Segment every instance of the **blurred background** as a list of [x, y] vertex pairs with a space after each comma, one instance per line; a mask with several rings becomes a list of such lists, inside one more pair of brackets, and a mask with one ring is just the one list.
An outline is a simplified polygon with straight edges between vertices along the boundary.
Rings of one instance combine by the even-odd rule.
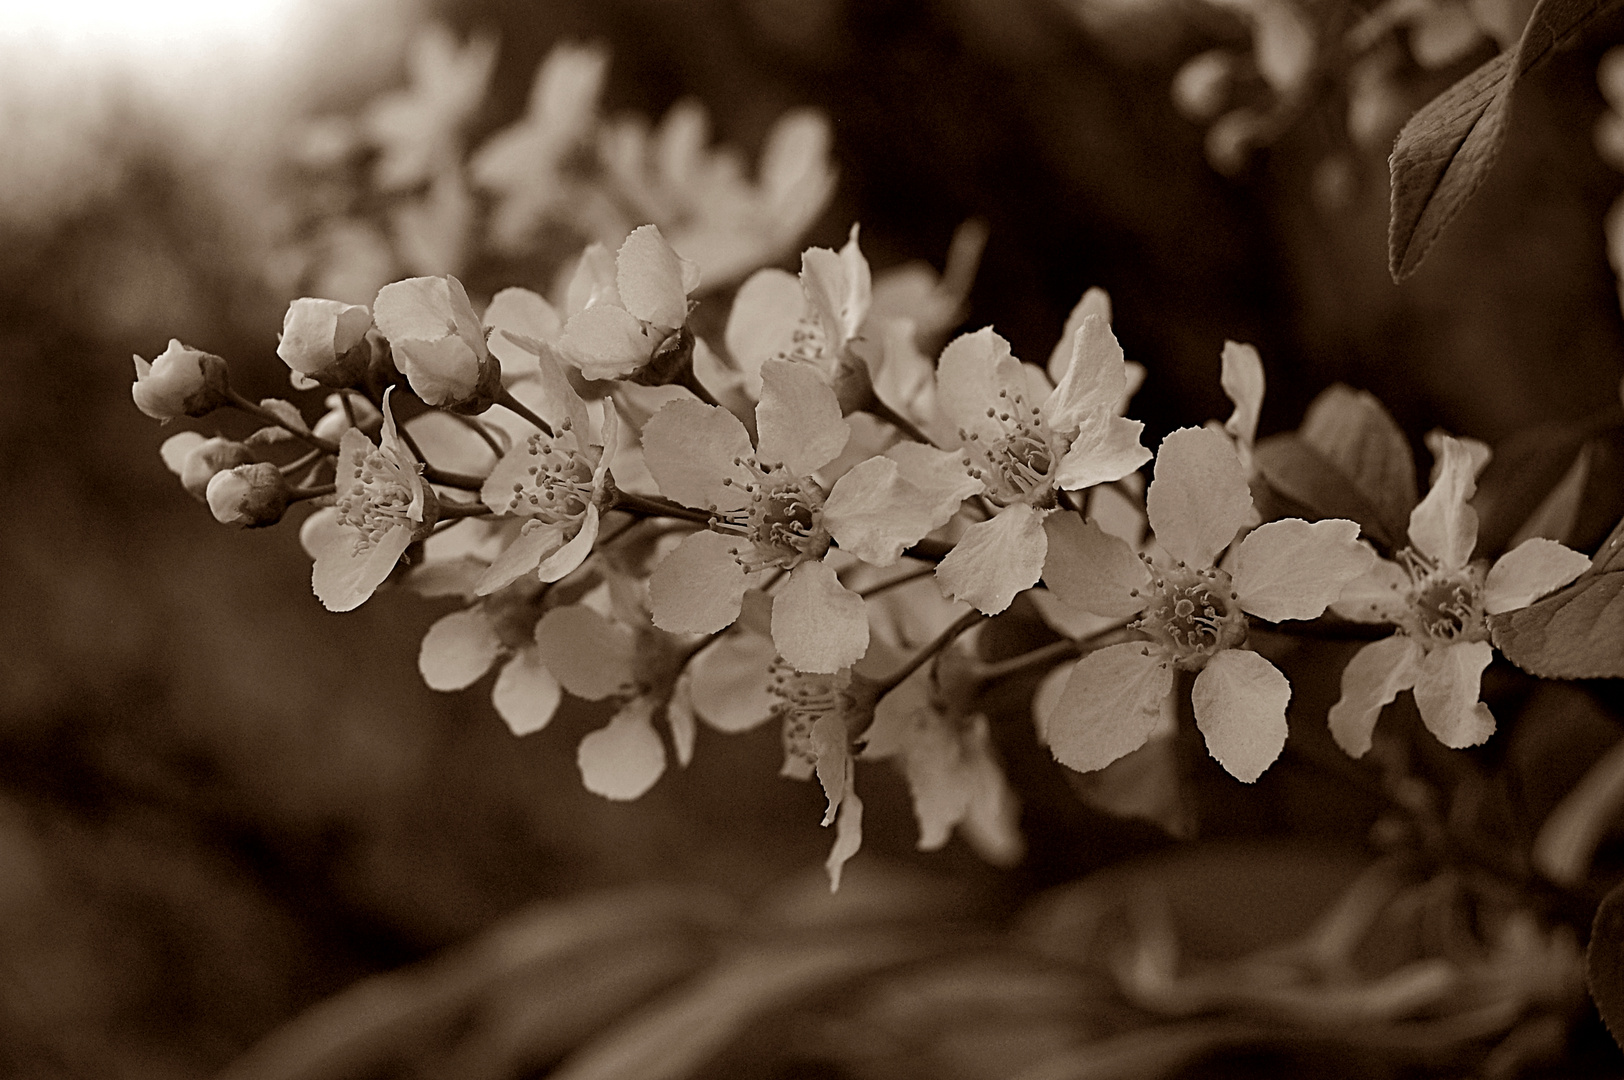
[[[0, 3], [0, 452], [13, 502], [0, 538], [0, 1072], [25, 1078], [211, 1076], [291, 1017], [360, 980], [462, 944], [532, 904], [659, 884], [792, 926], [891, 920], [952, 941], [953, 971], [930, 986], [1002, 986], [1003, 1003], [973, 1025], [892, 985], [825, 1003], [821, 1019], [747, 1027], [715, 1075], [1004, 1075], [1013, 1046], [1068, 1045], [1084, 1031], [1130, 1031], [1081, 977], [1007, 955], [996, 936], [1045, 889], [1080, 880], [1132, 892], [1126, 878], [1084, 876], [1129, 859], [1188, 900], [1215, 955], [1302, 927], [1358, 870], [1377, 807], [1355, 790], [1278, 769], [1205, 820], [1202, 845], [1176, 853], [1158, 828], [1088, 810], [1034, 739], [1019, 705], [995, 735], [1023, 805], [1028, 859], [1013, 871], [986, 867], [962, 844], [920, 855], [905, 786], [882, 769], [865, 779], [868, 836], [840, 900], [825, 899], [820, 791], [777, 778], [778, 733], [702, 734], [695, 761], [635, 804], [611, 804], [581, 790], [572, 747], [600, 716], [578, 707], [535, 736], [515, 740], [490, 707], [487, 688], [436, 695], [416, 673], [417, 642], [443, 609], [394, 591], [339, 619], [309, 596], [309, 563], [289, 529], [230, 534], [182, 491], [156, 456], [166, 432], [131, 406], [131, 354], [156, 355], [171, 336], [226, 357], [250, 398], [289, 393], [274, 347], [286, 302], [310, 288], [309, 227], [322, 121], [407, 84], [409, 44], [432, 22], [497, 43], [487, 95], [467, 123], [472, 144], [519, 117], [536, 67], [559, 41], [607, 48], [603, 109], [657, 118], [684, 96], [709, 109], [713, 137], [753, 158], [777, 116], [810, 105], [831, 118], [838, 187], [804, 242], [838, 246], [854, 220], [877, 271], [922, 257], [940, 268], [955, 227], [977, 218], [989, 229], [964, 328], [994, 324], [1023, 358], [1042, 361], [1085, 287], [1108, 288], [1124, 350], [1151, 373], [1135, 407], [1150, 436], [1227, 413], [1216, 373], [1226, 337], [1258, 345], [1270, 379], [1261, 433], [1294, 427], [1313, 394], [1339, 380], [1377, 393], [1416, 443], [1434, 425], [1490, 441], [1617, 406], [1624, 333], [1602, 220], [1624, 181], [1595, 151], [1598, 59], [1624, 28], [1606, 20], [1520, 87], [1503, 161], [1418, 275], [1398, 287], [1386, 275], [1386, 150], [1407, 113], [1496, 51], [1483, 33], [1433, 67], [1409, 59], [1349, 135], [1347, 86], [1333, 85], [1251, 149], [1219, 145], [1201, 111], [1170, 90], [1193, 56], [1248, 52], [1248, 12], [1189, 0], [494, 0], [432, 4], [361, 0], [99, 5]], [[1348, 1058], [1325, 1044], [1202, 1059], [1247, 1040], [1231, 1030], [1191, 1044], [1207, 1075], [1404, 1073], [1416, 1056]], [[544, 1069], [570, 1045], [559, 1033], [483, 1063], [493, 1076]], [[387, 1070], [298, 1075], [483, 1075], [471, 1063], [427, 1051]], [[1605, 687], [1571, 691], [1603, 746], [1619, 695]], [[521, 260], [494, 261], [470, 289], [549, 285]], [[1604, 1038], [1590, 1040], [1591, 1069], [1617, 1065]], [[1321, 716], [1334, 686], [1305, 692], [1303, 710]], [[653, 976], [616, 999], [628, 1009], [662, 983]]]

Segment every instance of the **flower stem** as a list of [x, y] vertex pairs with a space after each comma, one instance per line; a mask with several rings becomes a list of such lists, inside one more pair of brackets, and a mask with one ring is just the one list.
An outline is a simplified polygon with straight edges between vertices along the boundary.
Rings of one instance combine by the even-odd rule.
[[500, 459], [504, 452], [500, 445], [485, 426], [475, 418], [455, 413], [448, 413], [461, 424], [476, 433], [492, 451], [496, 458]]
[[639, 495], [616, 489], [612, 508], [641, 517], [673, 517], [706, 525], [710, 524], [711, 518], [707, 512], [690, 508], [663, 498]]
[[918, 568], [890, 579], [857, 591], [857, 595], [865, 599], [895, 587], [903, 585], [923, 577], [932, 575], [935, 571], [934, 567], [927, 566]]
[[329, 483], [308, 488], [291, 488], [289, 502], [301, 501], [334, 494], [336, 490], [336, 484]]
[[948, 555], [955, 547], [952, 543], [924, 538], [902, 552], [903, 557], [911, 558], [927, 562], [938, 563]]
[[1077, 642], [1066, 637], [1048, 644], [1004, 660], [987, 663], [979, 667], [976, 673], [976, 681], [982, 684], [1034, 669], [1052, 666], [1062, 661], [1076, 657], [1081, 651]]
[[694, 394], [699, 400], [707, 404], [718, 407], [723, 407], [720, 403], [702, 383], [693, 369], [692, 362], [680, 366], [674, 384], [684, 387]]
[[891, 425], [907, 438], [929, 446], [933, 445], [932, 440], [909, 420], [894, 410], [875, 394], [864, 410], [879, 419]]
[[876, 697], [882, 697], [898, 686], [922, 666], [948, 647], [958, 637], [985, 618], [981, 612], [972, 609], [961, 616], [918, 652], [897, 672], [879, 684]]
[[493, 516], [493, 512], [482, 503], [464, 503], [453, 501], [445, 501], [440, 503], [439, 512], [439, 520], [458, 519], [472, 517]]
[[503, 389], [495, 402], [536, 426], [549, 437], [553, 437], [555, 433], [547, 421], [539, 416], [512, 395], [507, 389]]
[[474, 491], [480, 490], [485, 482], [483, 478], [439, 469], [428, 463], [419, 445], [408, 429], [403, 424], [398, 427], [399, 434], [414, 456], [423, 466], [422, 474], [425, 479], [440, 485]]
[[285, 476], [289, 476], [307, 466], [314, 464], [322, 455], [321, 451], [313, 449], [291, 462], [279, 467], [279, 471]]
[[1080, 639], [1064, 638], [1010, 658], [981, 665], [976, 672], [976, 681], [983, 684], [1032, 669], [1052, 666], [1064, 660], [1088, 654], [1115, 642], [1109, 640], [1121, 634], [1131, 620], [1125, 620]]
[[272, 412], [247, 399], [234, 389], [228, 388], [227, 393], [230, 404], [234, 407], [263, 422], [280, 428], [287, 431], [296, 438], [323, 453], [336, 455], [338, 451], [338, 444], [315, 435], [307, 430], [290, 427]]

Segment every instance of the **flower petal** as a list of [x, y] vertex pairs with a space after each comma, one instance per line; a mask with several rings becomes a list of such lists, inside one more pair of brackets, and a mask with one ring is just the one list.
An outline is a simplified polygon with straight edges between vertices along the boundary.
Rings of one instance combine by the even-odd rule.
[[536, 648], [528, 646], [520, 649], [507, 663], [499, 674], [492, 691], [493, 706], [515, 736], [523, 736], [540, 730], [550, 722], [562, 697], [562, 690], [553, 675], [542, 662]]
[[697, 736], [697, 716], [693, 706], [691, 692], [692, 670], [684, 670], [675, 683], [671, 697], [666, 706], [665, 717], [671, 732], [672, 743], [675, 750], [679, 766], [685, 768], [692, 762]]
[[448, 279], [444, 277], [414, 277], [385, 285], [379, 291], [373, 306], [374, 321], [381, 333], [391, 342], [402, 340], [437, 340], [455, 331], [454, 317]]
[[1476, 490], [1474, 461], [1470, 449], [1461, 441], [1445, 435], [1435, 441], [1439, 454], [1439, 473], [1428, 494], [1412, 511], [1409, 522], [1409, 537], [1416, 548], [1448, 569], [1457, 570], [1466, 566], [1476, 545], [1478, 528], [1478, 514], [1469, 502]]
[[744, 507], [748, 497], [739, 484], [724, 485], [723, 480], [746, 475], [734, 461], [753, 456], [749, 435], [741, 422], [727, 410], [685, 398], [667, 402], [644, 426], [642, 440], [645, 462], [664, 496], [693, 507], [706, 508], [714, 504], [725, 511]]
[[806, 298], [796, 277], [780, 269], [771, 268], [757, 271], [739, 289], [729, 314], [723, 339], [729, 354], [745, 375], [746, 388], [752, 397], [760, 397], [760, 369], [763, 362], [788, 351], [795, 343], [795, 335], [807, 308]]
[[578, 568], [590, 553], [597, 538], [599, 527], [599, 512], [596, 505], [589, 505], [576, 526], [565, 526], [565, 536], [570, 527], [574, 527], [576, 534], [554, 552], [541, 560], [536, 568], [537, 578], [543, 582], [554, 582], [560, 580]]
[[1052, 351], [1046, 366], [1047, 373], [1051, 381], [1058, 385], [1064, 379], [1074, 351], [1076, 336], [1086, 318], [1095, 314], [1109, 324], [1111, 320], [1111, 305], [1109, 296], [1103, 288], [1091, 287], [1084, 294], [1069, 314], [1059, 340]]
[[526, 574], [534, 572], [544, 558], [551, 556], [564, 545], [565, 527], [558, 525], [546, 525], [536, 522], [527, 524], [481, 576], [475, 586], [476, 595], [489, 595], [505, 587]]
[[625, 311], [641, 320], [669, 330], [682, 326], [687, 316], [684, 260], [671, 248], [655, 225], [644, 225], [632, 231], [616, 255], [616, 282]]
[[182, 476], [190, 453], [208, 441], [202, 434], [192, 431], [182, 431], [166, 439], [160, 446], [160, 455], [166, 467], [177, 476]]
[[836, 353], [855, 335], [867, 317], [872, 298], [872, 279], [869, 265], [857, 243], [858, 227], [853, 225], [847, 242], [838, 253], [826, 248], [810, 248], [803, 253], [800, 280], [810, 307], [816, 313], [831, 351]]
[[1342, 519], [1327, 519], [1311, 523], [1293, 517], [1267, 523], [1250, 532], [1236, 548], [1232, 572], [1234, 588], [1244, 611], [1270, 621], [1318, 618], [1330, 603], [1338, 599], [1347, 585], [1373, 567], [1377, 557], [1372, 549], [1358, 542], [1359, 523]]
[[996, 440], [1004, 435], [1003, 428], [986, 413], [1000, 403], [999, 390], [1025, 391], [1026, 380], [1019, 361], [1014, 358], [1007, 341], [988, 327], [959, 337], [946, 347], [939, 360], [936, 375], [939, 407], [957, 428], [980, 434], [983, 439]]
[[1126, 390], [1125, 356], [1106, 319], [1097, 314], [1090, 314], [1083, 319], [1074, 336], [1072, 354], [1063, 378], [1042, 405], [1042, 416], [1053, 430], [1064, 433], [1075, 431], [1090, 416], [1096, 413], [1113, 415]]
[[392, 342], [392, 353], [396, 367], [405, 375], [413, 391], [427, 404], [438, 405], [466, 398], [474, 393], [480, 379], [480, 358], [462, 337], [453, 334], [434, 340], [401, 340]]
[[769, 668], [776, 652], [770, 638], [744, 630], [740, 627], [697, 654], [689, 666], [693, 674], [692, 693], [695, 709], [710, 726], [725, 733], [737, 733], [755, 728], [769, 719], [777, 699], [770, 691], [771, 679]]
[[1151, 656], [1143, 642], [1125, 642], [1092, 652], [1078, 661], [1055, 706], [1042, 722], [1043, 733], [1057, 761], [1080, 772], [1100, 769], [1143, 745], [1160, 722], [1165, 698], [1172, 692], [1174, 677], [1171, 666]]
[[357, 532], [343, 527], [330, 534], [328, 543], [317, 554], [312, 573], [312, 590], [327, 610], [337, 612], [351, 611], [366, 601], [394, 569], [411, 541], [413, 529], [403, 524], [396, 524], [374, 543], [362, 549]]
[[1246, 783], [1254, 782], [1281, 754], [1288, 732], [1285, 710], [1291, 696], [1291, 686], [1283, 674], [1261, 655], [1246, 649], [1226, 649], [1216, 653], [1196, 679], [1191, 691], [1196, 724], [1202, 733], [1210, 754], [1232, 775]]
[[1102, 616], [1061, 600], [1055, 593], [1043, 588], [1035, 588], [1026, 594], [1042, 619], [1050, 628], [1063, 635], [1077, 640], [1081, 640], [1119, 627], [1120, 619]]
[[825, 867], [830, 879], [830, 893], [838, 891], [841, 882], [843, 867], [860, 849], [862, 841], [862, 827], [863, 805], [853, 786], [855, 764], [849, 757], [845, 764], [847, 780], [836, 826], [836, 839], [826, 860]]
[[943, 506], [951, 505], [955, 510], [966, 498], [985, 490], [985, 484], [969, 475], [960, 453], [941, 449], [905, 439], [885, 450], [885, 456], [897, 462], [902, 476], [932, 495]]
[[504, 377], [508, 379], [535, 366], [536, 356], [506, 336], [504, 331], [540, 342], [550, 342], [558, 337], [562, 329], [562, 320], [549, 302], [533, 291], [518, 287], [510, 287], [502, 290], [493, 297], [483, 316], [483, 322], [491, 331], [488, 341], [488, 350], [502, 362]]
[[564, 316], [571, 317], [592, 306], [605, 304], [624, 310], [616, 282], [617, 274], [616, 256], [600, 243], [592, 243], [583, 250], [566, 289]]
[[1331, 733], [1338, 745], [1353, 758], [1361, 757], [1371, 748], [1373, 731], [1383, 708], [1394, 700], [1398, 693], [1415, 685], [1424, 651], [1418, 642], [1405, 635], [1395, 635], [1363, 646], [1352, 658], [1342, 673], [1340, 699], [1329, 709], [1328, 722]]
[[986, 614], [991, 615], [1006, 610], [1016, 594], [1036, 583], [1042, 573], [1047, 550], [1047, 538], [1043, 525], [1044, 515], [1025, 503], [1016, 503], [1002, 509], [990, 520], [973, 524], [966, 529], [953, 549], [938, 566], [936, 576], [938, 584], [947, 596], [970, 603]]
[[447, 614], [433, 624], [423, 638], [420, 648], [418, 666], [427, 687], [439, 691], [457, 691], [470, 686], [485, 674], [502, 650], [501, 641], [490, 618], [481, 608], [472, 607]]
[[1540, 597], [1572, 581], [1590, 567], [1590, 558], [1557, 542], [1541, 538], [1530, 538], [1497, 560], [1487, 574], [1484, 589], [1484, 606], [1487, 614], [1494, 615], [1525, 607]]
[[610, 621], [593, 609], [577, 604], [550, 609], [535, 625], [534, 636], [540, 657], [566, 691], [585, 700], [601, 700], [626, 690], [635, 683], [638, 664], [635, 638], [631, 629]]
[[665, 770], [666, 758], [664, 746], [651, 721], [654, 704], [648, 697], [636, 697], [617, 713], [606, 726], [585, 736], [578, 747], [577, 761], [585, 788], [594, 794], [616, 801], [636, 800], [651, 788]]
[[858, 661], [868, 649], [869, 629], [863, 599], [843, 586], [832, 568], [819, 561], [808, 561], [794, 568], [783, 588], [774, 596], [771, 627], [773, 640], [783, 658], [799, 671], [831, 674]]
[[1114, 481], [1131, 474], [1151, 458], [1151, 452], [1140, 443], [1144, 424], [1138, 421], [1126, 419], [1101, 409], [1083, 421], [1056, 473], [1056, 485], [1067, 490], [1076, 490]]
[[1228, 437], [1206, 428], [1184, 428], [1171, 433], [1162, 441], [1147, 498], [1147, 513], [1158, 543], [1176, 559], [1201, 569], [1213, 565], [1218, 554], [1232, 541], [1240, 528], [1256, 519], [1246, 474]]
[[[852, 468], [836, 482], [823, 508], [823, 522], [841, 548], [875, 566], [890, 566], [900, 558], [902, 551], [945, 523], [954, 515], [965, 496], [952, 497], [956, 491], [932, 492], [924, 490], [904, 476], [898, 462], [888, 457], [873, 457]], [[961, 471], [960, 478], [969, 480]]]
[[1260, 357], [1255, 347], [1226, 340], [1221, 356], [1221, 387], [1234, 405], [1233, 413], [1224, 424], [1224, 430], [1243, 449], [1242, 458], [1244, 462], [1249, 456], [1254, 440], [1265, 391], [1265, 376]]
[[1408, 573], [1398, 563], [1378, 558], [1366, 573], [1348, 583], [1337, 600], [1330, 605], [1330, 610], [1340, 617], [1359, 622], [1397, 624], [1403, 621], [1409, 612], [1409, 590], [1412, 583]]
[[738, 617], [747, 584], [747, 575], [735, 557], [735, 550], [749, 543], [739, 538], [703, 530], [690, 535], [656, 567], [648, 582], [653, 624], [664, 630], [679, 633], [712, 633], [728, 626]]
[[1479, 700], [1482, 672], [1492, 660], [1493, 651], [1488, 642], [1459, 642], [1432, 649], [1422, 661], [1413, 692], [1418, 709], [1427, 728], [1446, 746], [1457, 749], [1478, 745], [1487, 740], [1495, 729], [1495, 720], [1488, 707]]
[[600, 302], [569, 318], [558, 344], [561, 355], [590, 379], [620, 378], [630, 374], [648, 361], [657, 343], [646, 332], [642, 323], [624, 309]]
[[1105, 617], [1121, 620], [1145, 608], [1146, 598], [1141, 593], [1149, 586], [1150, 574], [1144, 564], [1125, 542], [1102, 531], [1098, 525], [1073, 513], [1055, 513], [1043, 522], [1048, 537], [1043, 579], [1049, 590], [1067, 603]]
[[758, 435], [757, 459], [764, 465], [781, 463], [796, 477], [809, 475], [838, 456], [850, 437], [851, 431], [843, 417], [835, 394], [816, 369], [808, 365], [773, 359], [762, 364], [762, 397], [756, 408]]

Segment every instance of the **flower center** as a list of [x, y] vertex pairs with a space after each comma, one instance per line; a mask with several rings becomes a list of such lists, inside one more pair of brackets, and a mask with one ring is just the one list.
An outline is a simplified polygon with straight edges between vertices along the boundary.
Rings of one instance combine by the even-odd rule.
[[857, 705], [855, 695], [851, 693], [849, 679], [843, 679], [837, 674], [816, 674], [797, 671], [779, 659], [774, 660], [771, 671], [770, 691], [777, 699], [769, 715], [781, 722], [786, 764], [794, 761], [809, 770], [816, 766], [817, 756], [812, 740], [813, 729], [820, 719], [854, 711]]
[[1448, 571], [1413, 549], [1406, 549], [1398, 553], [1398, 560], [1413, 582], [1408, 599], [1409, 608], [1399, 629], [1426, 644], [1486, 640], [1488, 633], [1483, 603], [1481, 575], [1470, 567]]
[[1061, 456], [1052, 444], [1039, 407], [1029, 405], [1021, 393], [1000, 389], [1000, 406], [988, 408], [986, 415], [1001, 427], [1003, 435], [987, 441], [978, 432], [958, 431], [964, 453], [962, 460], [968, 474], [986, 484], [988, 497], [1000, 506], [1024, 501], [1040, 508], [1054, 505], [1056, 497], [1054, 476]]
[[401, 524], [414, 529], [418, 523], [412, 519], [410, 511], [414, 493], [401, 466], [377, 448], [358, 454], [349, 461], [350, 480], [342, 485], [335, 501], [339, 524], [358, 533], [357, 552], [364, 551], [374, 546], [393, 528]]
[[736, 556], [740, 564], [750, 573], [773, 565], [789, 570], [805, 561], [821, 558], [830, 547], [830, 535], [822, 522], [823, 493], [810, 478], [795, 478], [781, 465], [764, 466], [753, 458], [735, 458], [734, 465], [747, 469], [752, 479], [742, 483], [726, 478], [723, 484], [743, 488], [750, 500], [743, 509], [723, 512], [712, 509], [712, 528], [745, 536], [755, 548], [752, 554]]
[[577, 518], [585, 513], [593, 498], [593, 466], [577, 448], [571, 420], [565, 417], [556, 438], [550, 438], [538, 432], [529, 436], [524, 451], [528, 460], [524, 479], [514, 482], [505, 512], [539, 519], [551, 525]]
[[809, 313], [801, 317], [793, 331], [790, 345], [776, 354], [774, 359], [811, 364], [821, 369], [826, 367], [827, 343], [820, 323], [815, 315]]
[[1153, 573], [1152, 597], [1138, 620], [1129, 626], [1146, 634], [1158, 650], [1182, 670], [1200, 671], [1218, 651], [1240, 645], [1247, 637], [1248, 623], [1233, 591], [1230, 574], [1217, 568], [1197, 570], [1181, 564], [1167, 571], [1157, 567], [1141, 555]]

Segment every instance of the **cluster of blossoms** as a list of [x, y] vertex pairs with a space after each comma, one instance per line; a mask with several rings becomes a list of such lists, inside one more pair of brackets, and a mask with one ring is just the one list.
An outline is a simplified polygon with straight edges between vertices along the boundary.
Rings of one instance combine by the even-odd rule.
[[406, 86], [380, 94], [354, 114], [333, 114], [300, 125], [289, 138], [289, 179], [279, 214], [284, 238], [272, 274], [280, 286], [365, 305], [383, 284], [406, 275], [463, 275], [489, 259], [556, 265], [591, 240], [614, 247], [639, 224], [652, 223], [703, 270], [710, 289], [734, 283], [754, 269], [787, 256], [830, 199], [834, 186], [829, 121], [817, 111], [802, 109], [783, 114], [767, 133], [754, 173], [734, 148], [711, 146], [707, 113], [697, 102], [682, 99], [654, 126], [640, 116], [606, 114], [601, 101], [611, 59], [603, 47], [561, 42], [538, 65], [523, 113], [474, 147], [469, 132], [491, 111], [490, 92], [498, 52], [495, 40], [477, 34], [463, 42], [445, 25], [430, 22], [413, 37], [406, 59]]
[[957, 831], [992, 861], [1018, 858], [1017, 801], [1004, 778], [978, 688], [1012, 664], [983, 657], [979, 629], [1027, 595], [1061, 637], [1015, 665], [1054, 668], [1035, 706], [1041, 734], [1060, 764], [1081, 772], [1106, 769], [1166, 732], [1185, 694], [1210, 754], [1239, 781], [1255, 782], [1283, 752], [1291, 688], [1286, 675], [1254, 647], [1252, 630], [1325, 616], [1395, 626], [1352, 658], [1328, 723], [1349, 754], [1363, 754], [1382, 707], [1410, 688], [1425, 725], [1450, 747], [1481, 743], [1494, 729], [1477, 682], [1491, 655], [1486, 618], [1527, 604], [1583, 573], [1590, 560], [1549, 539], [1530, 539], [1489, 567], [1474, 563], [1473, 483], [1484, 456], [1466, 442], [1441, 437], [1434, 486], [1409, 517], [1409, 545], [1384, 560], [1349, 518], [1261, 520], [1254, 439], [1265, 379], [1256, 350], [1231, 343], [1223, 350], [1221, 383], [1236, 405], [1227, 423], [1173, 430], [1151, 455], [1140, 423], [1122, 415], [1144, 372], [1124, 358], [1100, 290], [1080, 300], [1046, 368], [1021, 362], [991, 328], [960, 335], [928, 357], [958, 313], [962, 281], [900, 287], [872, 274], [854, 230], [843, 248], [804, 251], [799, 274], [761, 269], [737, 289], [720, 349], [696, 336], [689, 321], [702, 272], [653, 225], [639, 226], [618, 247], [588, 246], [552, 301], [512, 287], [477, 305], [454, 276], [415, 277], [383, 286], [369, 306], [305, 297], [289, 306], [278, 351], [297, 386], [329, 390], [328, 410], [314, 426], [288, 401], [248, 402], [230, 387], [224, 360], [175, 343], [153, 363], [136, 358], [135, 404], [162, 421], [236, 407], [264, 425], [242, 441], [187, 431], [164, 443], [164, 460], [223, 523], [268, 526], [299, 502], [317, 506], [301, 527], [317, 599], [333, 612], [357, 608], [388, 582], [458, 605], [430, 628], [419, 657], [424, 680], [440, 691], [467, 688], [495, 669], [492, 703], [517, 736], [545, 728], [565, 696], [614, 704], [612, 719], [578, 745], [583, 783], [608, 799], [634, 799], [695, 753], [700, 725], [731, 733], [777, 722], [787, 776], [820, 781], [837, 837], [828, 865], [834, 882], [862, 839], [858, 762], [891, 759], [908, 779], [926, 849]]

